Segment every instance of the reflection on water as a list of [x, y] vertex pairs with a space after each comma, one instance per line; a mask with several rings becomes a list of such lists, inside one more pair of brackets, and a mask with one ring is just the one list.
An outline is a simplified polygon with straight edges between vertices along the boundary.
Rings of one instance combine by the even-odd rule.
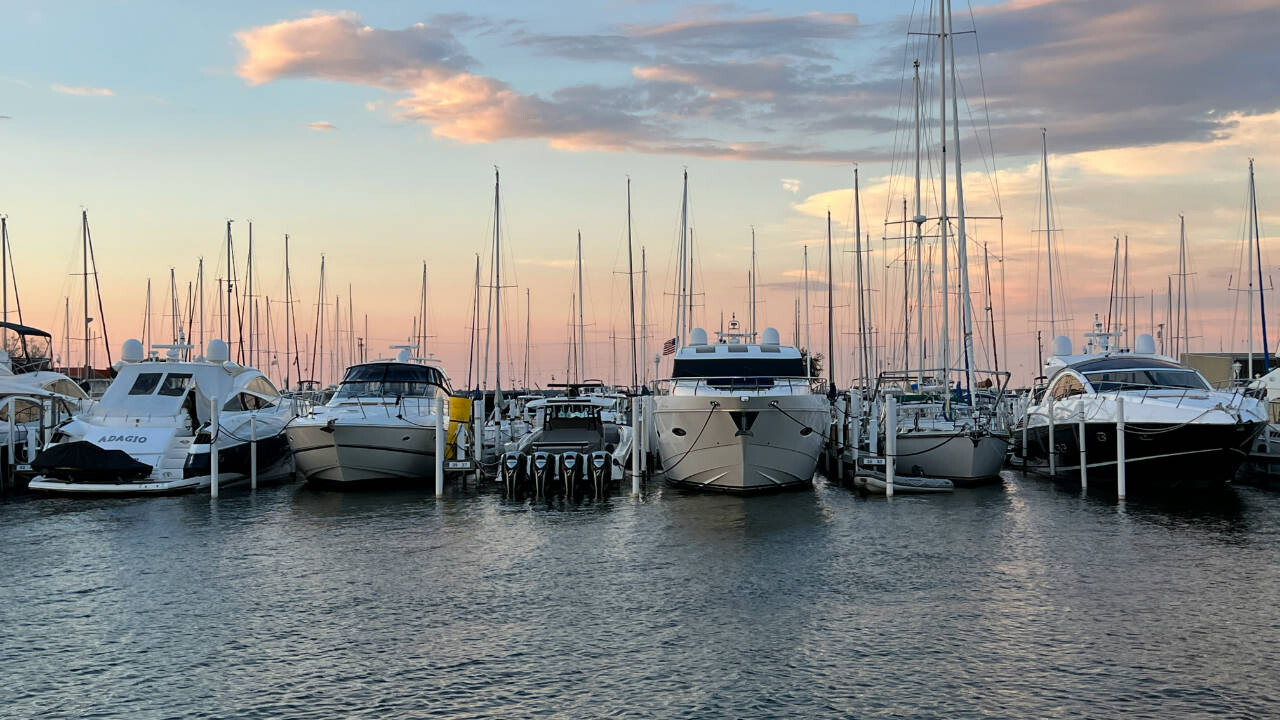
[[693, 717], [1058, 716], [1273, 716], [1280, 712], [1274, 678], [1280, 675], [1280, 495], [1246, 487], [1180, 501], [1115, 498], [1007, 474], [1002, 485], [927, 497], [870, 498], [820, 480], [811, 491], [752, 498], [689, 494], [650, 484], [641, 500], [621, 494], [595, 504], [510, 502], [493, 493], [453, 487], [438, 501], [428, 486], [351, 493], [296, 485], [228, 492], [216, 503], [203, 496], [97, 500], [21, 497], [0, 503], [0, 605], [5, 631], [0, 637], [0, 716], [202, 717], [577, 716]]

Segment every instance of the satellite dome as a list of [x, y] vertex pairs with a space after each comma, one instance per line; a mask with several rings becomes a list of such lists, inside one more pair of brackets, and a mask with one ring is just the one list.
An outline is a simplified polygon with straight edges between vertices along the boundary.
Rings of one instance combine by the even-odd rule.
[[206, 358], [209, 362], [216, 363], [223, 363], [229, 361], [229, 350], [226, 342], [218, 338], [214, 338], [207, 344]]
[[775, 328], [769, 327], [764, 329], [762, 336], [762, 344], [769, 345], [776, 345], [780, 344], [780, 336], [779, 331]]
[[121, 357], [124, 362], [131, 363], [135, 363], [142, 362], [144, 358], [144, 347], [140, 340], [131, 338], [126, 340], [123, 344]]
[[1144, 333], [1137, 337], [1135, 345], [1135, 352], [1138, 354], [1147, 354], [1154, 355], [1156, 352], [1156, 347], [1154, 339], [1150, 334]]
[[1072, 354], [1072, 347], [1070, 339], [1066, 336], [1060, 335], [1053, 338], [1052, 349], [1053, 356], [1068, 356]]
[[695, 327], [690, 331], [689, 338], [689, 345], [706, 345], [708, 341], [707, 331], [702, 328]]

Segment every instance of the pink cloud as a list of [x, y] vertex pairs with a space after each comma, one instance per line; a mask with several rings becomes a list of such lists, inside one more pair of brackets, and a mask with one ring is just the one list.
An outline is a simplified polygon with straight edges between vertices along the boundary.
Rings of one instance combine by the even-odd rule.
[[83, 96], [114, 96], [114, 92], [107, 88], [67, 86], [59, 84], [55, 84], [50, 86], [53, 91], [64, 94]]

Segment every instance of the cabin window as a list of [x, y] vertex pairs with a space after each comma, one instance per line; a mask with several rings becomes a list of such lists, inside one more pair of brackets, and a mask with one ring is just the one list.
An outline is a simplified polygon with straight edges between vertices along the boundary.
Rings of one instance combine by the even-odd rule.
[[1086, 373], [1086, 377], [1098, 392], [1107, 392], [1131, 389], [1145, 390], [1154, 388], [1208, 390], [1208, 386], [1201, 376], [1193, 370], [1156, 368], [1151, 368], [1124, 370], [1112, 370]]
[[[14, 422], [19, 423], [25, 423], [39, 421], [41, 414], [41, 408], [39, 404], [30, 400], [20, 398], [12, 401], [16, 409]], [[0, 406], [0, 422], [8, 422], [9, 418], [9, 405], [7, 402]]]
[[1066, 375], [1057, 382], [1054, 388], [1052, 395], [1055, 400], [1061, 400], [1076, 395], [1084, 394], [1085, 390], [1082, 382], [1074, 376], [1070, 375]]
[[164, 396], [178, 397], [183, 395], [191, 383], [192, 374], [187, 373], [170, 373], [164, 379], [157, 394]]
[[87, 396], [82, 388], [73, 381], [66, 379], [58, 379], [48, 384], [45, 388], [49, 391], [70, 397], [77, 398], [86, 398]]
[[163, 373], [141, 373], [137, 377], [129, 391], [128, 395], [148, 395], [152, 394], [160, 382]]
[[254, 378], [247, 384], [246, 389], [258, 395], [273, 398], [279, 397], [279, 393], [275, 387], [264, 377], [259, 376]]

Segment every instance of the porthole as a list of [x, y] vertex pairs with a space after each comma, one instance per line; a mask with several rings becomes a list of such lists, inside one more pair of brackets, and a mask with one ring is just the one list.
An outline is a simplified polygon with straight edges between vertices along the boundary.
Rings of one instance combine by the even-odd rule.
[[800, 436], [806, 436], [812, 434], [813, 430], [812, 428], [805, 426], [800, 431]]
[[673, 428], [671, 432], [678, 437], [682, 437], [686, 435], [686, 431], [682, 428]]

